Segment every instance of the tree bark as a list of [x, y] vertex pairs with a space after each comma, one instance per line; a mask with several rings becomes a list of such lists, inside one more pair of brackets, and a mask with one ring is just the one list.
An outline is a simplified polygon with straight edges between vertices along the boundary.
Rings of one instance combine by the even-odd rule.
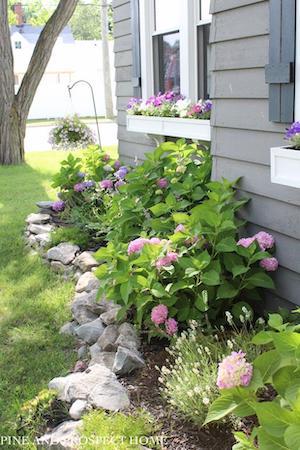
[[103, 70], [104, 90], [106, 118], [113, 118], [113, 112], [112, 89], [111, 83], [110, 60], [109, 54], [108, 35], [108, 22], [107, 9], [108, 7], [107, 0], [102, 0], [101, 7], [101, 23], [102, 45], [102, 60]]
[[0, 164], [21, 164], [24, 160], [24, 140], [26, 128], [26, 122], [33, 99], [37, 89], [51, 56], [54, 45], [59, 35], [70, 19], [76, 7], [78, 0], [60, 0], [60, 1], [55, 11], [46, 24], [41, 33], [36, 45], [27, 70], [17, 94], [15, 96], [14, 87], [13, 56], [11, 45], [10, 34], [8, 22], [7, 0], [0, 0], [0, 110]]

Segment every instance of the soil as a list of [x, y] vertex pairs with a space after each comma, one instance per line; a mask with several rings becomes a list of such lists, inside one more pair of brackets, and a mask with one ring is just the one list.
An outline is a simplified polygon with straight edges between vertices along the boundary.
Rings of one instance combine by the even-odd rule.
[[142, 408], [149, 412], [153, 417], [157, 419], [157, 424], [162, 427], [157, 433], [158, 436], [164, 436], [162, 450], [231, 450], [234, 440], [230, 429], [211, 426], [209, 428], [201, 429], [190, 422], [187, 422], [178, 412], [171, 410], [169, 406], [161, 396], [159, 389], [160, 385], [158, 381], [159, 373], [155, 366], [161, 367], [165, 364], [165, 360], [171, 356], [166, 352], [162, 343], [155, 343], [150, 345], [144, 344], [142, 350], [146, 363], [144, 368], [123, 379], [122, 382], [126, 387], [130, 393], [131, 401], [131, 411]]

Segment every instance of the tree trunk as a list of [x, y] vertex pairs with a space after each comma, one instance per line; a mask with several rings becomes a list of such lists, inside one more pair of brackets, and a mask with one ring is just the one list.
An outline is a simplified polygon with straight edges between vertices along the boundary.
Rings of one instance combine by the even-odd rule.
[[14, 87], [13, 56], [11, 47], [10, 32], [8, 22], [7, 0], [0, 0], [0, 109], [0, 164], [21, 164], [24, 160], [24, 141], [26, 126], [26, 122], [33, 99], [39, 84], [50, 59], [53, 48], [57, 38], [72, 16], [78, 2], [78, 0], [60, 0], [60, 1], [55, 11], [46, 24], [41, 33], [37, 42], [26, 73], [25, 74], [18, 93], [15, 96]]
[[108, 24], [107, 9], [108, 7], [107, 0], [102, 0], [101, 9], [101, 18], [102, 50], [102, 61], [103, 69], [104, 89], [106, 118], [113, 118], [113, 112], [112, 89], [111, 82], [110, 59], [109, 55], [108, 34]]

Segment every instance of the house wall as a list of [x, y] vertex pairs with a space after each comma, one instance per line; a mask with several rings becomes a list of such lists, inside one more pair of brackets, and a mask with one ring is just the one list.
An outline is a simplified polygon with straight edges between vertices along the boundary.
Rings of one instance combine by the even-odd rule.
[[117, 107], [118, 129], [119, 152], [123, 160], [132, 160], [136, 157], [140, 160], [144, 158], [144, 153], [153, 149], [155, 143], [148, 137], [140, 133], [136, 133], [128, 132], [126, 128], [126, 109], [129, 99], [134, 96], [132, 82], [132, 45], [131, 22], [131, 9], [130, 0], [113, 0], [114, 22], [114, 36], [115, 68]]
[[[248, 231], [251, 233], [263, 229], [270, 232], [275, 236], [277, 244], [277, 254], [281, 267], [275, 277], [279, 300], [300, 304], [300, 190], [270, 183], [270, 147], [283, 144], [283, 135], [288, 124], [275, 124], [268, 120], [268, 87], [265, 82], [264, 68], [268, 61], [269, 35], [269, 0], [212, 0], [211, 5], [213, 16], [211, 33], [213, 74], [212, 79], [212, 95], [213, 103], [212, 126], [213, 177], [217, 179], [224, 177], [233, 180], [242, 176], [239, 186], [241, 195], [251, 198], [250, 205], [242, 212], [249, 223]], [[274, 306], [274, 297], [269, 300]]]

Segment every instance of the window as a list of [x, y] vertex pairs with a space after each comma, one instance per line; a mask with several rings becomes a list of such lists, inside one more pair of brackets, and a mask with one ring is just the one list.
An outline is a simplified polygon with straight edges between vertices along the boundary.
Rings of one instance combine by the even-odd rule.
[[211, 17], [209, 13], [210, 0], [140, 0], [140, 35], [141, 57], [142, 93], [144, 99], [152, 95], [169, 90], [181, 93], [194, 101], [209, 97], [209, 36]]
[[22, 44], [21, 41], [16, 41], [14, 42], [15, 46], [15, 49], [21, 49], [22, 48]]

